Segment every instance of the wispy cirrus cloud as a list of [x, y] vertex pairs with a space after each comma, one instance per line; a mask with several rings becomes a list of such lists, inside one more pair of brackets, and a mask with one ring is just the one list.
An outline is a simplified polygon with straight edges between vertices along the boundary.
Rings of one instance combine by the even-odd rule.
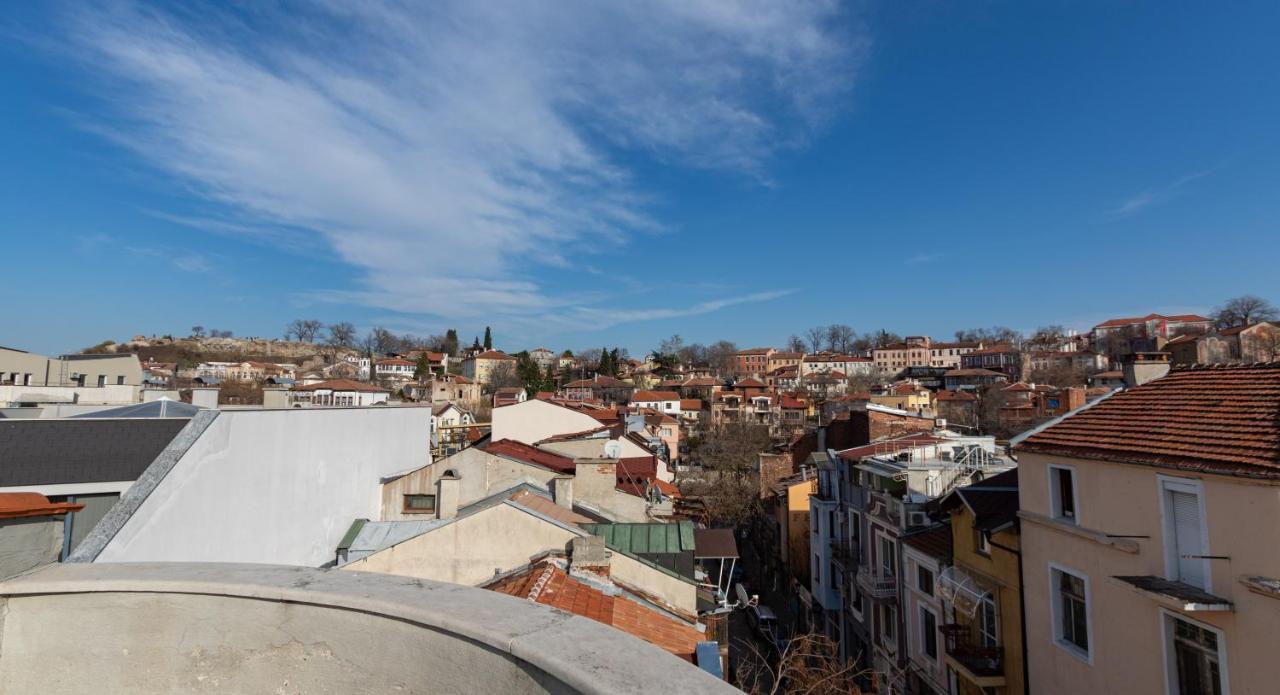
[[544, 314], [629, 320], [691, 315], [762, 298], [726, 298], [681, 309], [610, 311], [591, 304], [607, 296], [588, 292], [562, 298], [537, 277], [575, 264], [582, 255], [618, 249], [633, 234], [666, 227], [649, 212], [649, 194], [620, 154], [763, 180], [770, 160], [780, 149], [801, 146], [826, 120], [852, 85], [868, 40], [827, 0], [800, 2], [662, 0], [634, 3], [493, 1], [487, 2], [284, 4], [236, 14], [215, 5], [188, 7], [178, 14], [124, 4], [107, 10], [75, 8], [68, 15], [72, 50], [101, 81], [106, 116], [92, 119], [91, 126], [184, 182], [221, 209], [226, 219], [173, 221], [290, 244], [310, 233], [363, 275], [359, 289], [316, 288], [313, 297], [403, 312], [450, 317]]
[[1105, 213], [1111, 219], [1125, 218], [1136, 214], [1156, 205], [1161, 204], [1177, 196], [1185, 186], [1212, 173], [1212, 168], [1184, 176], [1172, 182], [1160, 187], [1143, 191], [1130, 197]]

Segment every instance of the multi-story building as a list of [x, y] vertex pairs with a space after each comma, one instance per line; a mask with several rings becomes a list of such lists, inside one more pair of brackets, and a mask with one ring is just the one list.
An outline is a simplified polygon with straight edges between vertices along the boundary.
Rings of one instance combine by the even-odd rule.
[[1107, 356], [1090, 351], [1058, 351], [1033, 350], [1021, 352], [1021, 374], [1026, 378], [1031, 379], [1033, 373], [1065, 370], [1085, 375], [1106, 370], [1109, 364]]
[[1014, 444], [1019, 461], [1020, 510], [1030, 690], [1041, 695], [1073, 693], [1262, 693], [1276, 690], [1275, 648], [1280, 617], [1280, 553], [1270, 535], [1280, 524], [1280, 363], [1175, 368], [1160, 378], [1168, 367], [1160, 355], [1137, 355], [1124, 366], [1129, 387]]
[[790, 367], [798, 369], [801, 362], [804, 356], [804, 352], [791, 352], [777, 351], [768, 356], [766, 373], [772, 373], [779, 369]]
[[529, 351], [529, 358], [544, 371], [549, 367], [557, 364], [558, 359], [556, 353], [549, 349], [544, 347], [540, 347]]
[[875, 364], [872, 359], [850, 355], [831, 353], [816, 353], [818, 354], [805, 355], [799, 365], [801, 378], [817, 373], [826, 372], [840, 372], [849, 376], [874, 374]]
[[971, 341], [934, 343], [928, 336], [909, 336], [903, 342], [872, 349], [872, 358], [876, 367], [882, 372], [895, 374], [909, 367], [933, 367], [952, 368], [960, 366], [961, 357], [983, 347], [981, 342]]
[[137, 356], [128, 353], [118, 354], [84, 354], [68, 355], [52, 358], [11, 348], [0, 347], [0, 384], [19, 386], [41, 386], [98, 387], [113, 385], [138, 386], [142, 384], [142, 368]]
[[936, 428], [931, 431], [916, 432], [837, 452], [828, 466], [819, 466], [819, 493], [811, 499], [812, 594], [821, 611], [825, 633], [839, 640], [843, 657], [864, 656], [866, 666], [897, 681], [905, 680], [905, 646], [901, 619], [902, 537], [933, 525], [925, 504], [970, 483], [1014, 467], [1011, 460], [997, 454], [993, 437], [963, 435]]
[[405, 381], [413, 378], [417, 367], [416, 363], [410, 360], [398, 358], [385, 358], [374, 361], [376, 377], [382, 379]]
[[1015, 695], [1027, 692], [1026, 679], [1028, 667], [1023, 648], [1023, 604], [1020, 541], [1018, 471], [1014, 469], [959, 489], [941, 501], [939, 510], [949, 515], [949, 525], [943, 527], [950, 538], [951, 557], [949, 566], [930, 577], [923, 565], [905, 574], [923, 593], [927, 585], [941, 604], [941, 612], [928, 615], [926, 606], [914, 613], [907, 632], [915, 634], [915, 647], [927, 647], [930, 634], [941, 649], [921, 649], [925, 655], [940, 653], [948, 670], [955, 675], [956, 695], [981, 695], [992, 692]]
[[[928, 366], [943, 368], [955, 368], [960, 366], [962, 356], [970, 353], [983, 347], [983, 343], [979, 341], [957, 341], [951, 342], [929, 343], [929, 352], [930, 362]], [[912, 366], [923, 366], [921, 365], [908, 365]]]
[[504, 368], [514, 369], [516, 365], [516, 358], [499, 351], [489, 350], [468, 357], [462, 361], [463, 375], [483, 386], [489, 384], [495, 371]]
[[1229, 362], [1265, 362], [1280, 358], [1280, 322], [1263, 322], [1252, 325], [1228, 328], [1203, 334], [1184, 334], [1168, 342], [1162, 349], [1170, 353], [1172, 364], [1209, 364]]
[[1015, 381], [1021, 378], [1022, 362], [1022, 357], [1020, 352], [1015, 346], [1007, 344], [1001, 344], [969, 352], [961, 357], [961, 369], [986, 369], [1002, 373]]
[[1094, 350], [1106, 354], [1119, 356], [1136, 352], [1152, 351], [1162, 348], [1164, 343], [1183, 334], [1203, 334], [1213, 329], [1213, 319], [1194, 314], [1167, 316], [1153, 313], [1143, 317], [1118, 318], [1102, 322], [1094, 327], [1089, 336]]
[[770, 357], [776, 352], [773, 348], [756, 348], [752, 349], [741, 350], [734, 354], [733, 371], [736, 376], [761, 376], [770, 371], [769, 364]]

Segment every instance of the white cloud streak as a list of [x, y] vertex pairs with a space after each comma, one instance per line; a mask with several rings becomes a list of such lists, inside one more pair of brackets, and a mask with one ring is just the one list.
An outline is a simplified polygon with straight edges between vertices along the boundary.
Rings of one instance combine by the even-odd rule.
[[169, 14], [128, 5], [69, 16], [73, 51], [102, 82], [108, 117], [89, 124], [221, 206], [226, 219], [185, 223], [294, 244], [299, 229], [313, 235], [363, 275], [356, 290], [316, 289], [313, 296], [413, 314], [459, 317], [537, 314], [598, 318], [604, 323], [703, 313], [764, 296], [718, 300], [683, 309], [613, 311], [589, 305], [604, 294], [561, 298], [535, 280], [531, 267], [573, 268], [584, 254], [615, 251], [632, 234], [665, 226], [648, 213], [646, 190], [620, 161], [637, 154], [663, 163], [765, 179], [766, 165], [779, 150], [803, 145], [851, 87], [867, 43], [830, 2], [656, 0], [636, 3], [567, 2], [339, 2], [252, 9], [252, 22], [214, 7]]
[[1213, 169], [1209, 169], [1184, 176], [1162, 187], [1141, 192], [1127, 199], [1117, 206], [1107, 211], [1108, 218], [1117, 219], [1132, 216], [1153, 206], [1164, 203], [1176, 196], [1184, 186], [1211, 173]]

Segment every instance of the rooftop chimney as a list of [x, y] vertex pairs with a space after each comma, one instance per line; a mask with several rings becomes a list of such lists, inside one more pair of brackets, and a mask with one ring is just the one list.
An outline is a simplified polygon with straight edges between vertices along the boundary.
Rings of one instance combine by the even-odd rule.
[[1137, 352], [1124, 357], [1123, 366], [1124, 379], [1127, 387], [1132, 388], [1165, 376], [1170, 371], [1170, 358], [1169, 353], [1157, 352]]
[[610, 562], [604, 539], [599, 536], [592, 536], [574, 537], [570, 543], [570, 563], [569, 570], [571, 574], [576, 575], [587, 573], [598, 575], [609, 575]]
[[573, 486], [574, 476], [563, 475], [552, 479], [552, 493], [555, 504], [566, 509], [572, 509], [574, 500], [573, 491]]
[[581, 458], [575, 460], [575, 471], [573, 488], [576, 501], [598, 508], [605, 508], [611, 505], [617, 482], [617, 461], [613, 459]]
[[458, 509], [459, 487], [459, 478], [452, 470], [448, 470], [436, 481], [436, 510], [438, 519], [450, 519], [456, 517]]
[[210, 409], [217, 409], [218, 405], [218, 398], [220, 389], [217, 387], [193, 387], [191, 390], [191, 404], [198, 407]]

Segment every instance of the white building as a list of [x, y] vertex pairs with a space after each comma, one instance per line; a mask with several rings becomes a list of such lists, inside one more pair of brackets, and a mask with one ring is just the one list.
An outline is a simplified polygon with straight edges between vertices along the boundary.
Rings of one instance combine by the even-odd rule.
[[371, 384], [344, 379], [335, 379], [296, 387], [291, 390], [290, 399], [293, 403], [317, 406], [368, 406], [387, 403], [389, 396], [389, 391]]

